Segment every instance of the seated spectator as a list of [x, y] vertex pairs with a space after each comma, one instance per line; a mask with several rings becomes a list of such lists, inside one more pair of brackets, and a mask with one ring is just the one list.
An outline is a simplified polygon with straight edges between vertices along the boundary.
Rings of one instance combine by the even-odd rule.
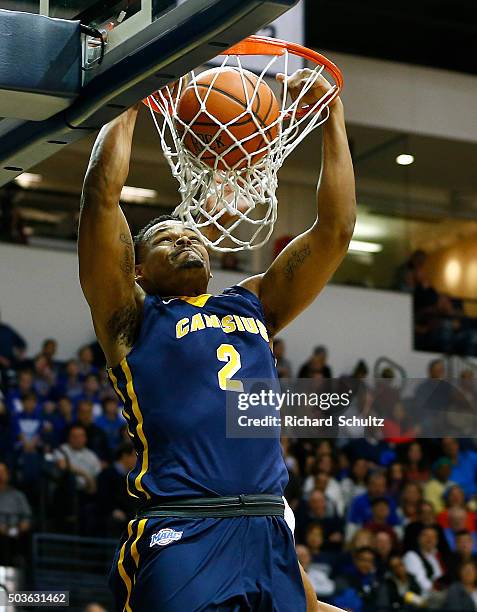
[[412, 482], [409, 482], [405, 484], [401, 494], [398, 514], [401, 518], [401, 523], [405, 525], [416, 520], [418, 515], [420, 505], [423, 499], [422, 492], [420, 485]]
[[125, 422], [124, 417], [120, 414], [120, 410], [118, 400], [115, 398], [106, 398], [103, 402], [103, 414], [95, 419], [96, 425], [103, 430], [106, 435], [109, 449], [111, 452], [119, 446], [121, 439], [121, 430]]
[[335, 550], [340, 548], [343, 541], [343, 521], [334, 514], [333, 508], [327, 505], [326, 497], [322, 491], [316, 490], [310, 494], [308, 500], [302, 500], [296, 514], [297, 536], [297, 541], [304, 542], [307, 527], [311, 522], [320, 524], [322, 526], [327, 550]]
[[330, 579], [329, 575], [317, 564], [312, 562], [312, 558], [310, 552], [306, 546], [297, 544], [296, 549], [297, 556], [300, 563], [307, 575], [316, 594], [319, 594], [320, 598], [327, 599], [334, 594], [335, 588], [334, 581]]
[[13, 368], [23, 361], [25, 356], [27, 345], [21, 335], [10, 326], [0, 320], [0, 368]]
[[132, 519], [136, 509], [136, 505], [133, 498], [128, 494], [126, 476], [135, 466], [137, 457], [132, 444], [121, 444], [117, 449], [114, 463], [102, 470], [97, 479], [97, 498], [100, 521], [99, 527], [103, 536], [112, 537], [118, 537], [124, 530], [127, 525], [128, 521]]
[[400, 555], [394, 553], [389, 560], [389, 570], [386, 576], [384, 583], [380, 586], [377, 598], [376, 607], [378, 611], [398, 610], [403, 611], [413, 610], [423, 607], [425, 603], [425, 599], [422, 595], [422, 590], [418, 583], [412, 574], [408, 573], [405, 565]]
[[446, 610], [458, 612], [474, 612], [477, 608], [477, 591], [476, 587], [477, 577], [477, 569], [474, 561], [465, 561], [459, 568], [459, 580], [451, 584], [447, 592], [443, 607]]
[[326, 346], [317, 346], [314, 350], [310, 358], [301, 366], [298, 374], [298, 378], [311, 378], [314, 373], [321, 373], [324, 378], [328, 379], [332, 378], [332, 374], [331, 369], [327, 363], [328, 353]]
[[374, 541], [372, 547], [375, 553], [377, 575], [381, 580], [387, 572], [389, 565], [389, 561], [393, 553], [397, 548], [398, 541], [394, 539], [387, 531], [377, 531], [374, 536]]
[[447, 457], [442, 457], [434, 462], [432, 469], [433, 477], [424, 485], [423, 492], [424, 499], [433, 505], [435, 512], [439, 513], [445, 509], [444, 496], [449, 488], [455, 483], [450, 479], [450, 475], [452, 467], [451, 460]]
[[427, 254], [422, 250], [415, 250], [407, 260], [396, 269], [395, 278], [393, 284], [394, 289], [408, 293], [413, 293], [421, 276], [420, 274], [415, 272], [422, 270], [427, 259]]
[[70, 428], [67, 439], [67, 442], [63, 444], [55, 451], [54, 456], [58, 466], [63, 471], [67, 471], [74, 475], [74, 479], [77, 490], [90, 494], [95, 493], [96, 489], [96, 478], [101, 469], [101, 464], [97, 455], [87, 447], [87, 433], [85, 427], [79, 424], [75, 424]]
[[90, 374], [97, 375], [98, 369], [94, 365], [94, 355], [93, 351], [91, 347], [86, 345], [79, 349], [78, 354], [78, 360], [77, 360], [80, 378], [83, 380]]
[[349, 475], [340, 482], [345, 508], [348, 509], [353, 498], [366, 492], [366, 480], [369, 470], [369, 464], [367, 460], [362, 458], [357, 458], [352, 463]]
[[383, 440], [370, 439], [369, 437], [358, 437], [349, 441], [343, 449], [351, 463], [360, 457], [368, 461], [372, 465], [369, 467], [385, 466], [390, 464], [396, 458], [396, 454], [390, 450], [390, 445]]
[[64, 372], [59, 375], [57, 384], [52, 393], [52, 397], [57, 398], [65, 396], [73, 401], [77, 401], [83, 393], [83, 387], [79, 372], [79, 366], [76, 360], [72, 359], [67, 362], [65, 368]]
[[369, 547], [362, 547], [354, 551], [352, 557], [353, 562], [346, 575], [340, 576], [335, 580], [337, 596], [331, 601], [336, 605], [341, 605], [340, 595], [349, 589], [357, 596], [358, 600], [361, 604], [360, 608], [353, 607], [353, 610], [359, 609], [362, 612], [376, 612], [377, 593], [379, 584], [376, 576], [375, 557], [373, 549]]
[[49, 367], [54, 373], [56, 379], [59, 373], [61, 364], [57, 361], [55, 359], [58, 347], [56, 339], [49, 338], [44, 340], [40, 354], [40, 355], [44, 356], [47, 361]]
[[470, 561], [477, 562], [477, 555], [474, 551], [475, 542], [474, 539], [473, 534], [466, 530], [461, 530], [455, 534], [455, 550], [449, 555], [447, 564], [448, 570], [445, 576], [445, 580], [446, 584], [451, 584], [459, 579], [458, 570], [462, 563]]
[[406, 444], [414, 440], [420, 431], [420, 427], [415, 422], [408, 413], [405, 406], [401, 401], [397, 401], [392, 407], [390, 411], [390, 415], [384, 419], [383, 430], [383, 436], [386, 441], [395, 445]]
[[465, 510], [467, 516], [466, 521], [465, 528], [472, 532], [476, 530], [475, 521], [476, 523], [476, 513], [467, 509], [464, 492], [458, 485], [451, 485], [444, 496], [446, 507], [444, 510], [437, 515], [437, 522], [445, 529], [449, 527], [449, 511], [453, 508], [461, 508]]
[[429, 480], [430, 473], [425, 460], [421, 443], [418, 441], [413, 441], [407, 448], [404, 461], [405, 474], [406, 480], [410, 481], [410, 482], [425, 483]]
[[415, 413], [420, 415], [420, 420], [422, 432], [421, 435], [425, 438], [433, 438], [441, 432], [445, 430], [446, 413], [449, 409], [452, 387], [445, 379], [446, 374], [444, 361], [441, 359], [435, 359], [430, 362], [428, 368], [428, 378], [423, 382], [419, 386], [416, 390], [413, 402]]
[[469, 497], [477, 493], [477, 452], [472, 450], [461, 450], [459, 446], [459, 441], [454, 438], [447, 437], [442, 439], [442, 448], [444, 455], [450, 459], [452, 466], [450, 475], [450, 479], [462, 487], [466, 496]]
[[389, 500], [385, 497], [376, 497], [371, 502], [371, 508], [372, 516], [371, 520], [364, 524], [364, 528], [375, 534], [382, 532], [387, 533], [392, 540], [393, 547], [397, 546], [398, 538], [396, 533], [390, 523], [390, 507]]
[[407, 571], [413, 576], [420, 587], [423, 595], [429, 595], [436, 587], [440, 578], [444, 575], [445, 569], [439, 555], [437, 547], [438, 541], [438, 535], [436, 530], [432, 527], [423, 527], [419, 534], [417, 546], [416, 550], [411, 550], [405, 553], [403, 560]]
[[83, 381], [83, 392], [76, 400], [78, 408], [80, 402], [86, 401], [91, 403], [93, 411], [93, 418], [96, 418], [102, 415], [102, 403], [99, 391], [100, 391], [98, 376], [94, 374], [88, 374]]
[[424, 527], [433, 527], [436, 531], [438, 535], [438, 549], [442, 558], [447, 558], [449, 554], [449, 549], [443, 528], [437, 523], [435, 513], [433, 507], [429, 502], [424, 501], [419, 504], [418, 513], [416, 520], [407, 524], [404, 531], [404, 536], [402, 544], [403, 551], [411, 550], [415, 550], [417, 546], [418, 536]]
[[[337, 558], [336, 553], [328, 550], [323, 551], [324, 541], [324, 531], [322, 525], [317, 522], [311, 522], [306, 531], [304, 543], [310, 551], [312, 562], [320, 565], [327, 575], [331, 575]], [[342, 538], [337, 542], [341, 545]]]
[[34, 393], [33, 382], [33, 374], [31, 370], [21, 370], [18, 374], [16, 386], [9, 390], [6, 396], [6, 401], [7, 407], [10, 413], [19, 413], [23, 411], [23, 407], [22, 398], [30, 393]]
[[303, 491], [305, 498], [313, 489], [318, 489], [323, 491], [328, 500], [332, 502], [336, 512], [339, 516], [343, 516], [345, 508], [344, 500], [341, 487], [337, 480], [333, 476], [335, 469], [333, 458], [331, 454], [321, 454], [317, 460], [313, 470], [313, 474], [306, 479], [303, 486]]
[[102, 461], [108, 461], [110, 457], [110, 451], [106, 434], [99, 426], [94, 423], [93, 412], [93, 405], [91, 401], [87, 400], [79, 400], [77, 408], [77, 423], [83, 427], [86, 432], [87, 438], [87, 445]]
[[382, 418], [386, 418], [391, 416], [391, 410], [394, 405], [401, 400], [401, 395], [399, 390], [395, 385], [395, 371], [391, 368], [383, 368], [380, 374], [380, 377], [375, 380], [374, 395], [372, 407], [373, 413]]
[[58, 398], [57, 407], [52, 419], [55, 435], [58, 442], [57, 446], [66, 441], [66, 436], [69, 429], [75, 421], [74, 417], [73, 404], [70, 398], [66, 396]]
[[42, 424], [41, 407], [35, 393], [31, 392], [25, 395], [22, 399], [22, 404], [23, 408], [22, 412], [14, 414], [12, 420], [12, 432], [18, 448], [25, 452], [34, 452], [41, 443]]
[[276, 362], [277, 371], [279, 378], [292, 378], [292, 369], [291, 364], [285, 355], [286, 349], [283, 339], [279, 338], [275, 338], [273, 342], [273, 352]]
[[451, 552], [455, 552], [457, 543], [457, 534], [464, 532], [468, 533], [471, 535], [473, 542], [473, 553], [477, 553], [477, 535], [475, 531], [475, 517], [472, 522], [473, 530], [471, 531], [467, 529], [468, 523], [468, 514], [465, 508], [456, 506], [449, 509], [448, 516], [449, 526], [443, 529]]
[[403, 466], [400, 462], [395, 461], [388, 466], [387, 475], [387, 490], [389, 495], [395, 500], [399, 500], [401, 496], [403, 487], [405, 483], [405, 476]]
[[298, 476], [300, 475], [300, 471], [299, 464], [296, 458], [292, 452], [289, 438], [285, 437], [281, 437], [281, 443], [284, 460], [287, 467], [288, 471], [293, 473]]
[[35, 391], [41, 399], [46, 399], [48, 398], [56, 383], [55, 371], [50, 367], [48, 359], [44, 355], [40, 354], [34, 359], [33, 366], [33, 387]]
[[450, 409], [447, 413], [446, 430], [450, 436], [458, 437], [465, 437], [471, 431], [475, 431], [477, 423], [477, 416], [475, 412], [475, 407], [477, 404], [477, 392], [473, 370], [469, 369], [464, 369], [460, 374], [458, 385], [451, 393], [450, 404]]
[[27, 556], [28, 546], [28, 536], [31, 529], [31, 520], [32, 514], [30, 506], [24, 494], [10, 485], [10, 475], [6, 464], [0, 462], [0, 566], [7, 566], [22, 564], [21, 558]]
[[348, 523], [346, 529], [346, 540], [350, 539], [354, 531], [359, 527], [364, 525], [372, 520], [372, 501], [377, 498], [385, 497], [388, 501], [390, 509], [390, 513], [388, 521], [392, 527], [400, 523], [396, 510], [396, 503], [387, 493], [386, 485], [387, 485], [385, 474], [381, 472], [371, 472], [367, 479], [367, 489], [366, 493], [359, 495], [352, 501], [348, 515]]

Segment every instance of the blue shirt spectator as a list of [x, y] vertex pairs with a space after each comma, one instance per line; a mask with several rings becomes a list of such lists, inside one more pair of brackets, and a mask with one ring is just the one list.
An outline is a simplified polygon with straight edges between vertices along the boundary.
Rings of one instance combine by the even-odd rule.
[[83, 385], [80, 377], [78, 364], [76, 360], [69, 360], [67, 363], [63, 372], [59, 375], [57, 384], [52, 392], [52, 396], [56, 399], [66, 396], [73, 401], [77, 401], [79, 397], [83, 394]]
[[34, 392], [33, 383], [33, 373], [29, 370], [21, 370], [18, 375], [17, 385], [8, 391], [6, 398], [6, 404], [10, 413], [18, 413], [23, 411], [23, 405], [22, 398], [29, 393]]
[[477, 493], [477, 452], [470, 450], [460, 450], [459, 443], [455, 438], [443, 438], [442, 443], [443, 452], [452, 461], [452, 467], [450, 475], [450, 480], [460, 485], [464, 491], [467, 498], [471, 497]]
[[35, 394], [30, 392], [23, 399], [23, 411], [19, 413], [14, 414], [12, 420], [12, 433], [16, 441], [23, 447], [35, 445], [39, 442], [42, 431], [41, 407]]
[[121, 436], [121, 431], [125, 424], [125, 420], [119, 412], [119, 406], [117, 398], [106, 398], [103, 402], [103, 414], [95, 419], [96, 425], [104, 431], [106, 435], [109, 447], [112, 451], [118, 447], [122, 439]]
[[359, 495], [352, 500], [348, 516], [347, 535], [347, 539], [351, 537], [352, 533], [359, 527], [371, 522], [373, 518], [372, 507], [373, 500], [380, 498], [386, 499], [389, 505], [389, 515], [387, 521], [389, 525], [394, 526], [401, 523], [397, 514], [397, 508], [395, 500], [386, 492], [386, 478], [384, 474], [380, 472], [372, 472], [367, 479], [367, 489], [366, 493]]

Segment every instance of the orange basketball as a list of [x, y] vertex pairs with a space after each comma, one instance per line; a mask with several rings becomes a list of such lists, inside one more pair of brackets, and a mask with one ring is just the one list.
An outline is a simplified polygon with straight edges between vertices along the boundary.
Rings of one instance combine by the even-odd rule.
[[[187, 149], [209, 166], [214, 167], [218, 155], [223, 156], [216, 166], [222, 170], [229, 168], [240, 169], [247, 165], [246, 152], [252, 155], [250, 165], [256, 164], [267, 152], [266, 146], [278, 135], [279, 105], [274, 93], [265, 82], [261, 81], [257, 88], [258, 76], [248, 71], [227, 67], [211, 69], [203, 72], [185, 89], [180, 98], [177, 111], [178, 118], [190, 127], [190, 132], [186, 130], [179, 120], [175, 123], [180, 134], [184, 136], [184, 144]], [[201, 102], [205, 102], [207, 113], [201, 110]], [[219, 124], [226, 125], [231, 135], [221, 128]], [[208, 144], [211, 150], [204, 148], [204, 143]], [[258, 126], [265, 130], [260, 133]], [[241, 140], [241, 146], [236, 142]]]

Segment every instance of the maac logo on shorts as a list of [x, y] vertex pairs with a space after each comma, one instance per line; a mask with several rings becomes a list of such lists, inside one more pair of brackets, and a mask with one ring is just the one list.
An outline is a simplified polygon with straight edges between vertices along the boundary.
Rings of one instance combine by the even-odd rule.
[[150, 547], [155, 546], [153, 545], [165, 546], [173, 542], [178, 540], [182, 538], [183, 532], [181, 531], [176, 531], [170, 528], [164, 528], [159, 531], [151, 536]]

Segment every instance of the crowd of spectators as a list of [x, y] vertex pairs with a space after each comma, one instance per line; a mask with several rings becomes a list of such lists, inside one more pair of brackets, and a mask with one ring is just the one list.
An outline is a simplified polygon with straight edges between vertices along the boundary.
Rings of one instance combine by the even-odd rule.
[[414, 328], [414, 343], [416, 350], [421, 350], [468, 356], [477, 356], [477, 319], [466, 312], [464, 300], [446, 294], [437, 290], [430, 281], [426, 272], [427, 255], [422, 249], [413, 252], [405, 263], [397, 269], [394, 285], [395, 289], [413, 294]]
[[[367, 383], [368, 367], [360, 360], [346, 381], [361, 381], [365, 405], [385, 415], [388, 426], [378, 437], [282, 439], [283, 452], [290, 478], [286, 496], [296, 515], [296, 547], [298, 556], [320, 598], [352, 612], [416, 609], [420, 607], [447, 610], [477, 610], [477, 443], [470, 437], [422, 437], [420, 429], [405, 421], [403, 401], [395, 387], [385, 382], [393, 380], [393, 371], [383, 370], [379, 388]], [[63, 363], [56, 360], [57, 346], [55, 339], [46, 339], [39, 354], [32, 359], [26, 358], [26, 343], [17, 332], [0, 322], [0, 369], [2, 389], [0, 404], [0, 564], [27, 564], [32, 531], [51, 531], [88, 536], [117, 538], [134, 514], [134, 506], [126, 491], [125, 475], [135, 465], [136, 455], [130, 443], [119, 403], [109, 383], [100, 351], [90, 346], [80, 347], [75, 358]], [[332, 372], [326, 347], [318, 346], [297, 372], [299, 377], [331, 381]], [[435, 381], [445, 384], [445, 363], [439, 360], [430, 363], [428, 380], [421, 383], [424, 395], [434, 402], [459, 401], [450, 388], [433, 398], [432, 391]], [[294, 373], [283, 340], [276, 340], [274, 349], [280, 376], [290, 378]], [[469, 370], [462, 379], [465, 396], [475, 406], [474, 376]]]

